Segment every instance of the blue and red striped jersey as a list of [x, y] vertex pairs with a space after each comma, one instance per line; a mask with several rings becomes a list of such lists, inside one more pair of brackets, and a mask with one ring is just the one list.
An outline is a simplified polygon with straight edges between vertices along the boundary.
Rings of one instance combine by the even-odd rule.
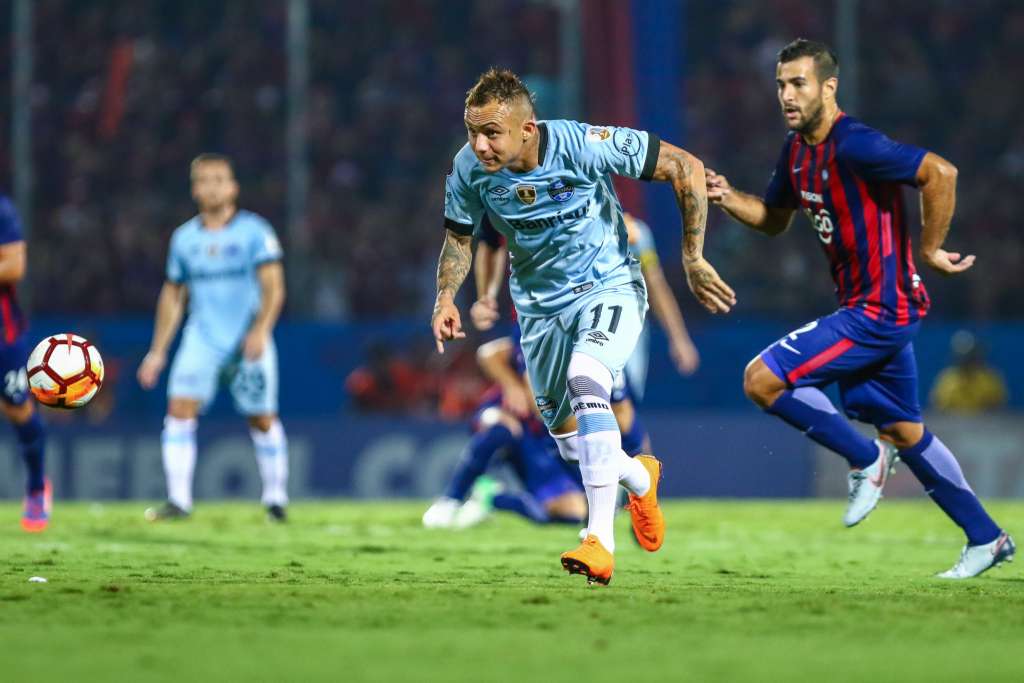
[[[26, 326], [26, 320], [17, 302], [16, 293], [16, 285], [12, 283], [0, 283], [0, 344], [12, 344], [24, 330]], [[0, 194], [0, 245], [18, 242], [24, 239], [18, 214], [11, 200], [6, 196]]]
[[901, 185], [916, 185], [916, 174], [926, 150], [894, 141], [878, 131], [841, 112], [827, 138], [817, 145], [809, 145], [795, 131], [789, 134], [764, 197], [766, 206], [803, 209], [810, 219], [829, 262], [840, 306], [861, 309], [870, 319], [904, 325], [912, 323], [926, 314], [930, 304], [928, 294], [915, 268]]

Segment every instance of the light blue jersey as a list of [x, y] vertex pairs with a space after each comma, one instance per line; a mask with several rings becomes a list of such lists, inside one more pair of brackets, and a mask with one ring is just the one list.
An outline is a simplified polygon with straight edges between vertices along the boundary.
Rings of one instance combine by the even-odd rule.
[[645, 179], [652, 178], [661, 144], [656, 135], [627, 128], [597, 127], [575, 121], [553, 120], [539, 122], [539, 166], [528, 173], [516, 174], [504, 169], [492, 174], [485, 172], [467, 143], [455, 157], [452, 170], [446, 181], [445, 226], [459, 234], [470, 234], [486, 212], [495, 228], [506, 238], [511, 262], [510, 291], [520, 316], [543, 317], [555, 315], [592, 290], [621, 286], [640, 279], [639, 264], [629, 253], [621, 206], [612, 187], [610, 174]]
[[280, 244], [270, 224], [263, 217], [240, 209], [224, 228], [212, 230], [203, 227], [200, 217], [196, 216], [176, 229], [172, 235], [167, 264], [167, 280], [187, 286], [189, 297], [189, 314], [185, 332], [196, 334], [212, 347], [223, 352], [237, 351], [260, 306], [261, 290], [256, 272], [259, 265], [280, 259], [282, 255]]

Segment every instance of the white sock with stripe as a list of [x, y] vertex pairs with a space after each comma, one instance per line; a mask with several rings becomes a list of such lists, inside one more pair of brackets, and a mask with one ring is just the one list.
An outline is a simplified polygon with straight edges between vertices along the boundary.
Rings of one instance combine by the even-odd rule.
[[615, 547], [613, 526], [618, 486], [620, 482], [637, 495], [643, 495], [650, 488], [650, 476], [640, 463], [630, 458], [621, 450], [621, 435], [610, 405], [611, 373], [603, 364], [586, 354], [574, 353], [569, 363], [568, 384], [571, 405], [578, 424], [577, 444], [580, 457], [580, 469], [589, 504], [588, 533], [595, 535], [611, 553]]
[[191, 510], [193, 505], [192, 490], [193, 477], [196, 458], [196, 437], [197, 419], [181, 419], [166, 415], [161, 438], [162, 458], [167, 488], [168, 500], [187, 512]]
[[275, 419], [268, 431], [264, 432], [254, 428], [249, 430], [254, 444], [257, 462], [263, 485], [261, 501], [265, 506], [275, 505], [286, 506], [288, 502], [287, 488], [288, 464], [287, 439], [281, 422]]

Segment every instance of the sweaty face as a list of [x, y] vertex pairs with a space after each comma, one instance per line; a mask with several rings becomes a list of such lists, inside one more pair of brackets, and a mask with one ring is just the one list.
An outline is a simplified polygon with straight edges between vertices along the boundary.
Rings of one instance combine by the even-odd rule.
[[777, 93], [787, 127], [798, 132], [807, 132], [814, 129], [821, 120], [824, 106], [823, 94], [824, 90], [816, 74], [814, 60], [811, 56], [777, 64]]
[[195, 165], [192, 171], [192, 195], [202, 211], [210, 211], [217, 210], [236, 201], [238, 194], [238, 187], [229, 165], [220, 161], [207, 161]]
[[484, 170], [489, 173], [494, 173], [518, 159], [524, 145], [523, 134], [523, 126], [524, 120], [518, 107], [492, 101], [478, 107], [466, 107], [464, 119], [469, 143]]

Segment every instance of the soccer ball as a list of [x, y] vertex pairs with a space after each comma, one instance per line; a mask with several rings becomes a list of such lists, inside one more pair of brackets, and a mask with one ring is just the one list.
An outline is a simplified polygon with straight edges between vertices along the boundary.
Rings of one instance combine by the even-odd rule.
[[87, 404], [101, 387], [104, 376], [104, 365], [97, 348], [86, 339], [70, 333], [51, 336], [42, 340], [31, 353], [27, 365], [27, 369], [30, 391], [40, 403], [52, 407], [70, 409], [79, 408]]

